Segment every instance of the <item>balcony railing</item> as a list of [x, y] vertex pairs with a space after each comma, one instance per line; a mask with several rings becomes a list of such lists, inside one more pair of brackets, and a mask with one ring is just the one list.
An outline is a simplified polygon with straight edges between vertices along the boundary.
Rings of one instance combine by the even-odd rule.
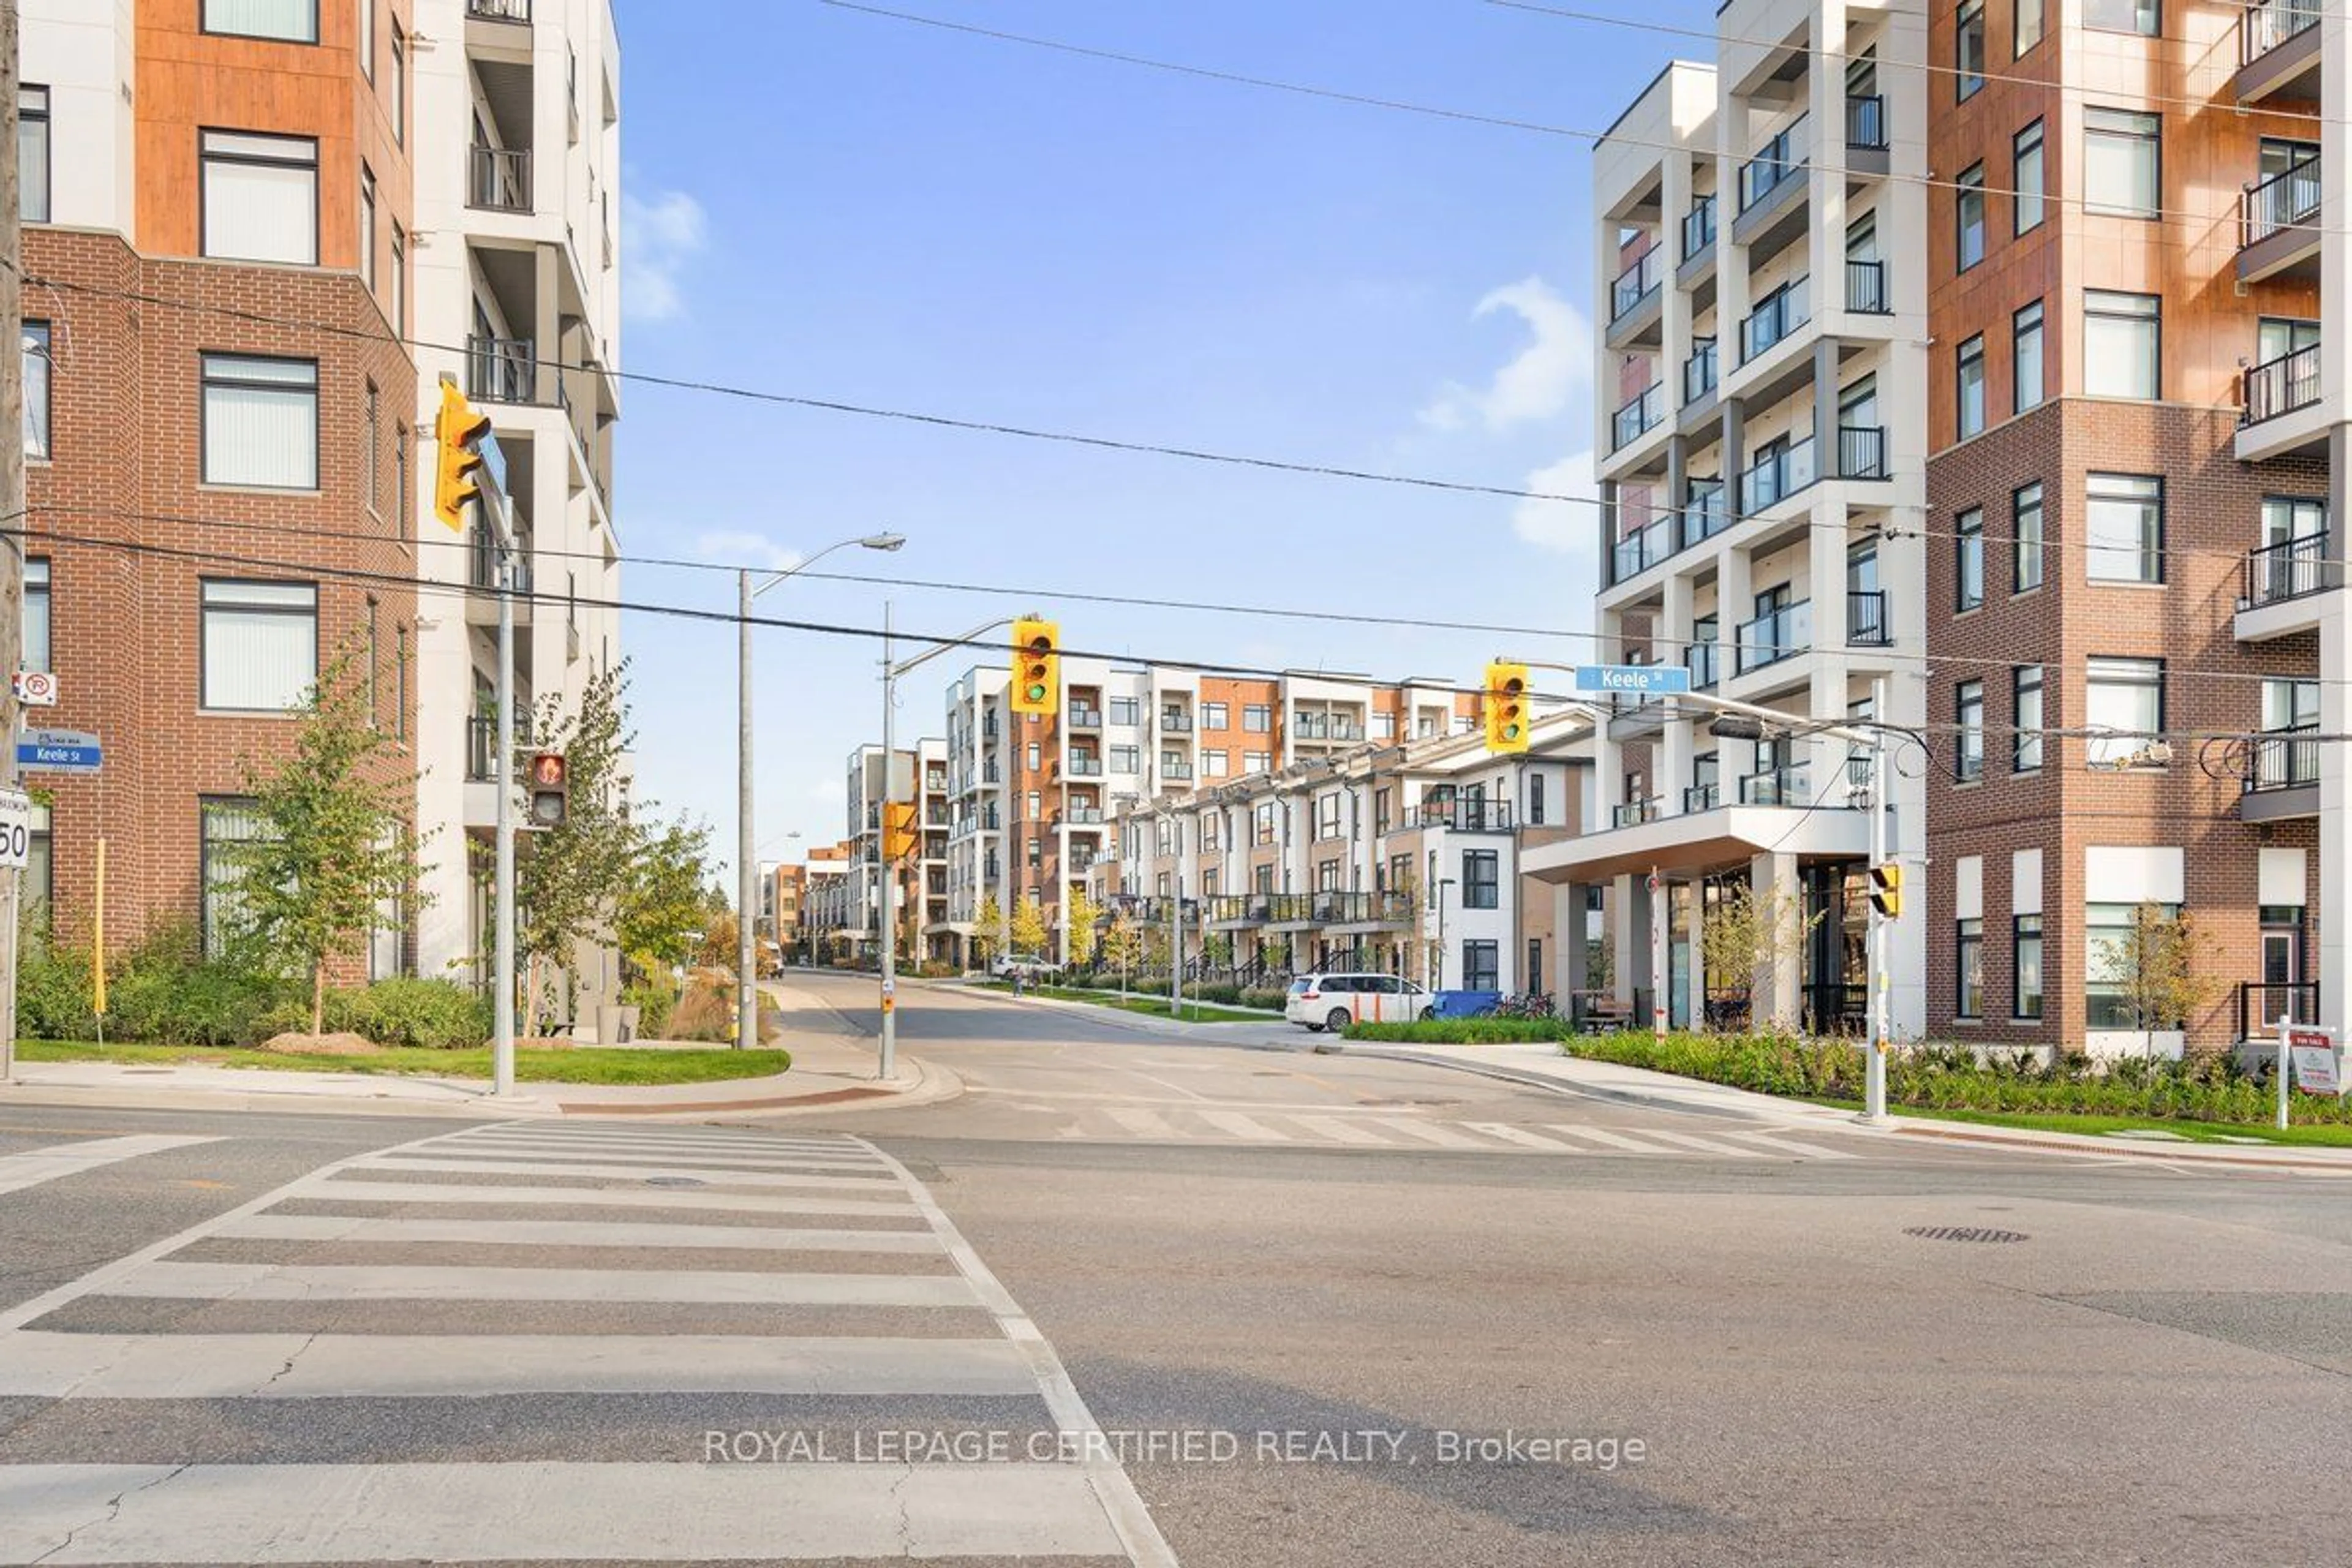
[[1847, 309], [1854, 313], [1885, 314], [1891, 312], [1887, 289], [1885, 263], [1879, 260], [1849, 259], [1845, 264]]
[[1801, 601], [1741, 625], [1738, 630], [1738, 671], [1743, 675], [1810, 650], [1811, 644], [1811, 601]]
[[478, 783], [494, 779], [497, 751], [497, 721], [494, 717], [476, 716], [467, 719], [466, 733], [467, 781]]
[[1797, 331], [1810, 321], [1809, 278], [1800, 278], [1778, 288], [1752, 310], [1742, 323], [1742, 362], [1752, 361]]
[[2275, 1038], [2276, 1026], [2282, 1016], [2295, 1026], [2317, 1026], [2320, 1015], [2320, 989], [2317, 981], [2293, 983], [2241, 982], [2238, 987], [2238, 1039]]
[[1718, 808], [1721, 803], [1720, 785], [1714, 781], [1687, 786], [1684, 791], [1683, 810], [1685, 815], [1694, 815]]
[[1621, 449], [1660, 423], [1665, 413], [1664, 387], [1663, 382], [1653, 382], [1643, 393], [1616, 410], [1612, 421], [1612, 450]]
[[1367, 738], [1364, 725], [1352, 720], [1335, 717], [1330, 724], [1330, 739], [1335, 742], [1361, 742]]
[[1414, 914], [1414, 901], [1410, 895], [1388, 891], [1326, 891], [1311, 894], [1310, 911], [1312, 918], [1322, 924], [1411, 923]]
[[1688, 487], [1685, 504], [1680, 513], [1681, 547], [1689, 548], [1721, 531], [1730, 524], [1731, 517], [1727, 493], [1721, 480], [1692, 481]]
[[1717, 199], [1711, 194], [1697, 198], [1681, 221], [1681, 257], [1685, 262], [1701, 254], [1713, 246], [1716, 240], [1717, 226]]
[[1881, 479], [1887, 477], [1885, 429], [1876, 426], [1841, 426], [1838, 431], [1838, 477], [1850, 479]]
[[1884, 590], [1854, 590], [1847, 594], [1847, 641], [1850, 646], [1888, 646], [1891, 642], [1891, 633], [1887, 623], [1886, 595]]
[[527, 25], [531, 21], [531, 0], [467, 0], [467, 14], [470, 18]]
[[1164, 779], [1188, 781], [1193, 776], [1193, 769], [1189, 762], [1162, 758], [1158, 771], [1160, 777]]
[[1672, 552], [1673, 519], [1661, 518], [1617, 542], [1612, 552], [1612, 584], [1620, 584], [1628, 581], [1667, 558]]
[[2242, 788], [2247, 795], [2316, 785], [2320, 778], [2322, 742], [2316, 739], [2319, 726], [2311, 723], [2267, 732], [2250, 742], [2247, 750]]
[[1071, 776], [1085, 777], [1097, 777], [1103, 774], [1103, 763], [1101, 759], [1075, 754], [1069, 759], [1066, 771]]
[[1506, 801], [1458, 797], [1451, 800], [1424, 801], [1405, 814], [1405, 828], [1437, 828], [1455, 831], [1501, 833], [1513, 831], [1512, 804]]
[[1757, 806], [1801, 806], [1812, 805], [1809, 787], [1808, 768], [1798, 763], [1744, 775], [1739, 780], [1738, 797], [1741, 804]]
[[1806, 165], [1800, 145], [1806, 128], [1805, 119], [1801, 118], [1778, 134], [1741, 167], [1739, 177], [1739, 212], [1746, 214], [1790, 180], [1801, 176]]
[[1190, 715], [1179, 710], [1162, 710], [1160, 716], [1159, 727], [1161, 731], [1171, 733], [1190, 733], [1193, 729], [1193, 721]]
[[1074, 708], [1069, 710], [1069, 725], [1073, 730], [1099, 731], [1103, 725], [1103, 715], [1099, 709]]
[[1104, 815], [1098, 807], [1071, 806], [1064, 813], [1064, 820], [1071, 826], [1100, 826], [1104, 821]]
[[1696, 642], [1685, 650], [1685, 660], [1694, 689], [1710, 689], [1719, 682], [1720, 646], [1713, 641]]
[[[499, 553], [495, 540], [486, 531], [477, 533], [476, 542], [470, 552], [470, 586], [481, 590], [495, 590], [499, 586], [498, 574]], [[520, 541], [514, 563], [516, 594], [526, 596], [532, 593], [532, 576], [529, 540]]]
[[1654, 244], [1632, 265], [1624, 269], [1612, 282], [1611, 321], [1621, 320], [1640, 307], [1660, 286], [1663, 255], [1660, 247]]
[[467, 362], [467, 395], [473, 401], [526, 405], [537, 403], [537, 362], [533, 340], [468, 337]]
[[1740, 478], [1739, 509], [1742, 515], [1751, 515], [1814, 483], [1819, 477], [1813, 439], [1809, 437], [1760, 458]]
[[2321, 158], [2313, 153], [2286, 168], [2243, 190], [2242, 196], [2242, 247], [2254, 244], [2289, 227], [2308, 224], [2318, 216], [2322, 203]]
[[1657, 797], [1652, 796], [1617, 804], [1612, 809], [1612, 827], [1622, 828], [1646, 824], [1657, 819], [1660, 815], [1660, 802]]
[[472, 148], [467, 204], [474, 208], [524, 213], [532, 211], [531, 158], [529, 149], [508, 149], [477, 145]]
[[1697, 343], [1690, 356], [1684, 363], [1682, 374], [1682, 402], [1685, 405], [1695, 404], [1716, 388], [1718, 381], [1719, 352], [1717, 340], [1710, 338]]
[[2343, 580], [2340, 563], [2328, 559], [2329, 531], [2324, 531], [2251, 550], [2246, 557], [2243, 597], [2248, 607], [2294, 598], [2338, 585]]
[[2321, 392], [2320, 344], [2313, 343], [2244, 371], [2242, 424], [2253, 425], [2317, 402]]
[[2244, 8], [2241, 30], [2241, 65], [2250, 64], [2290, 39], [2318, 24], [2324, 12], [2325, 0], [2254, 0]]
[[1885, 151], [1888, 146], [1884, 98], [1879, 95], [1850, 95], [1846, 101], [1846, 143], [1849, 148], [1871, 151]]

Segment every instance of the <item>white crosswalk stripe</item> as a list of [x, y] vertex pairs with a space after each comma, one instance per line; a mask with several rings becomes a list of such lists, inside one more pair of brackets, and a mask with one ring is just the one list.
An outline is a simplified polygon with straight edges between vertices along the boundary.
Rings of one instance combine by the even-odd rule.
[[[0, 1399], [147, 1402], [147, 1449], [185, 1443], [164, 1462], [89, 1463], [81, 1448], [43, 1459], [39, 1414], [13, 1426], [14, 1462], [0, 1463], [0, 1564], [497, 1562], [568, 1559], [696, 1563], [886, 1558], [1102, 1558], [1172, 1568], [1173, 1558], [1085, 1406], [1049, 1344], [916, 1180], [888, 1156], [856, 1139], [583, 1124], [479, 1127], [341, 1162], [0, 1315]], [[873, 1400], [875, 1436], [892, 1433], [904, 1401], [1001, 1400], [1034, 1440], [978, 1464], [855, 1463], [856, 1452], [743, 1463], [694, 1424], [704, 1450], [637, 1459], [429, 1456], [433, 1462], [309, 1462], [308, 1439], [334, 1429], [339, 1401], [464, 1400], [468, 1430], [493, 1428], [498, 1403], [548, 1395], [800, 1399], [863, 1432], [845, 1401]], [[436, 1312], [488, 1310], [516, 1331], [423, 1332]], [[143, 1330], [142, 1302], [195, 1303], [190, 1328]], [[626, 1331], [584, 1331], [570, 1313], [634, 1312]], [[97, 1309], [107, 1326], [46, 1321], [65, 1309]], [[444, 1264], [415, 1265], [417, 1247], [467, 1248]], [[1122, 1131], [1183, 1135], [1152, 1117]], [[170, 1401], [206, 1403], [175, 1422]], [[299, 1402], [299, 1424], [271, 1423]], [[397, 1320], [401, 1332], [352, 1329]], [[725, 1331], [695, 1328], [717, 1311]]]
[[131, 1135], [64, 1143], [0, 1157], [0, 1194], [18, 1191], [63, 1177], [79, 1174], [121, 1161], [189, 1146], [218, 1142], [213, 1137], [169, 1135]]
[[1569, 1152], [1574, 1147], [1530, 1131], [1502, 1123], [1468, 1123], [1475, 1130], [1507, 1142], [1549, 1152]]
[[1073, 1141], [1118, 1142], [1138, 1139], [1166, 1142], [1315, 1148], [1444, 1150], [1461, 1152], [1537, 1154], [1570, 1158], [1598, 1158], [1853, 1160], [1865, 1154], [1786, 1136], [1780, 1127], [1733, 1131], [1710, 1126], [1705, 1135], [1651, 1125], [1634, 1127], [1562, 1122], [1526, 1125], [1497, 1121], [1458, 1121], [1395, 1113], [1354, 1113], [1334, 1107], [1278, 1110], [1253, 1102], [1246, 1110], [1190, 1103], [1155, 1107], [1104, 1106], [1080, 1108], [1057, 1128], [1057, 1136]]

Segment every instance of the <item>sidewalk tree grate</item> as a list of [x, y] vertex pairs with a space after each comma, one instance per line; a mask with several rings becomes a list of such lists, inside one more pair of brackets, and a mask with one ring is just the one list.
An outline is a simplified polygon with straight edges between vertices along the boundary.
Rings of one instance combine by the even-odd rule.
[[2017, 1243], [2031, 1239], [2026, 1234], [2003, 1229], [1961, 1226], [1916, 1226], [1905, 1228], [1904, 1234], [1914, 1238], [1938, 1241], [2000, 1244]]

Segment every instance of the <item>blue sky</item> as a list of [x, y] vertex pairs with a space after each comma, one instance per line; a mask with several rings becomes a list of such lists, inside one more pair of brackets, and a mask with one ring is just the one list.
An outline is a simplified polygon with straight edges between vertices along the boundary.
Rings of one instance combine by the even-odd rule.
[[[617, 0], [625, 58], [626, 368], [857, 403], [1347, 467], [1590, 492], [1589, 148], [1580, 141], [1296, 97], [1050, 52], [793, 0], [715, 0], [688, 25], [675, 4]], [[910, 541], [898, 554], [837, 553], [822, 568], [1034, 589], [1011, 597], [796, 580], [763, 596], [763, 614], [878, 626], [886, 594], [900, 626], [946, 635], [1039, 605], [1060, 616], [1066, 646], [1146, 658], [1473, 678], [1496, 638], [1055, 602], [1053, 588], [1586, 628], [1593, 582], [1591, 510], [1079, 449], [631, 384], [625, 389], [617, 483], [627, 553], [782, 563], [846, 536], [888, 528]], [[908, 12], [1223, 70], [1580, 129], [1604, 128], [1679, 40], [1450, 0], [902, 0]], [[874, 645], [774, 629], [758, 634], [759, 854], [782, 859], [841, 836], [843, 758], [880, 729]], [[710, 823], [722, 856], [734, 845], [734, 631], [635, 614], [627, 619], [643, 792]], [[635, 601], [731, 607], [730, 576], [632, 565], [625, 591]], [[941, 658], [902, 688], [901, 737], [939, 731], [943, 687], [971, 658]], [[1706, 26], [1711, 10], [1677, 0], [1645, 7], [1658, 22]]]

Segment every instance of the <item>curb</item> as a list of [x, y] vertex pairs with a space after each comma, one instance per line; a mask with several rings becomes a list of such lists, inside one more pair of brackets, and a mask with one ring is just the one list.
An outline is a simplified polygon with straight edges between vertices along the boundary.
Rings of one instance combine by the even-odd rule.
[[1346, 1055], [1400, 1061], [1453, 1070], [1537, 1089], [1571, 1098], [1581, 1098], [1727, 1120], [1751, 1121], [1769, 1119], [1765, 1113], [1747, 1111], [1732, 1108], [1695, 1104], [1634, 1091], [1577, 1083], [1559, 1077], [1496, 1064], [1476, 1062], [1387, 1048], [1349, 1046], [1343, 1050]]

